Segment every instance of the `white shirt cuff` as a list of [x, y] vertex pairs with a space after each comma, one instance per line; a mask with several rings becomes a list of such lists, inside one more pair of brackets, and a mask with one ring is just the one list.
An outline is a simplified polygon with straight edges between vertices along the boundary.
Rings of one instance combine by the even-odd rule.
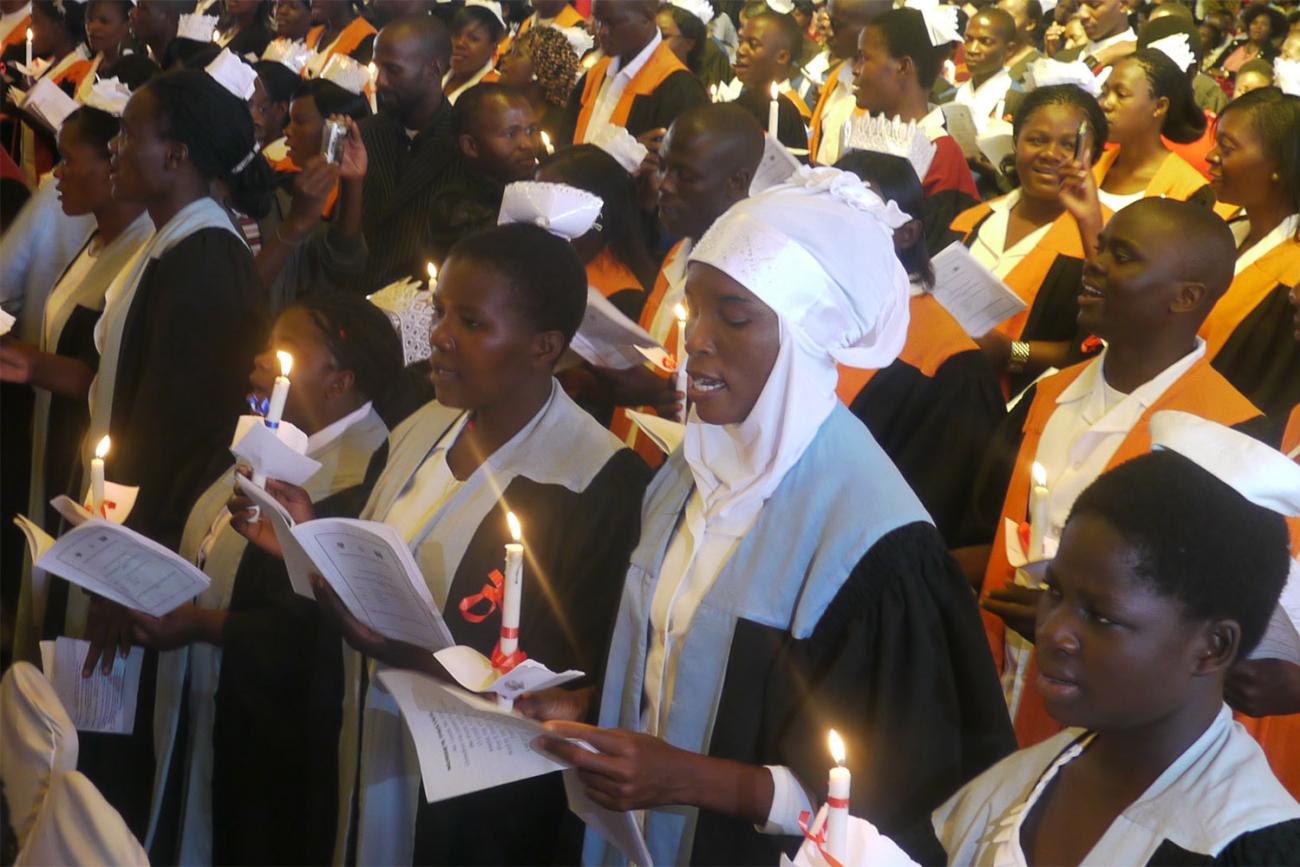
[[771, 775], [773, 782], [773, 797], [766, 824], [755, 827], [761, 833], [771, 835], [788, 835], [797, 836], [803, 833], [799, 825], [800, 814], [805, 813], [812, 814], [811, 802], [803, 786], [787, 766], [765, 766]]

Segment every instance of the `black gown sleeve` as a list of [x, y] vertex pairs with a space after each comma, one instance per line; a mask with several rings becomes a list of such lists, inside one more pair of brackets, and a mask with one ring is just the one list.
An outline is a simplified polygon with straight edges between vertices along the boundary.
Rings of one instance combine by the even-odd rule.
[[864, 422], [926, 508], [945, 540], [953, 547], [959, 544], [959, 530], [976, 473], [1001, 420], [1007, 415], [996, 376], [982, 353], [974, 349], [952, 355], [930, 377], [899, 359], [873, 377], [852, 402], [850, 410]]
[[1212, 361], [1212, 366], [1267, 416], [1269, 427], [1268, 441], [1278, 443], [1292, 407], [1300, 403], [1300, 342], [1295, 339], [1293, 322], [1294, 310], [1289, 301], [1290, 287], [1279, 284], [1239, 325]]
[[124, 329], [110, 429], [114, 444], [108, 470], [113, 481], [141, 487], [127, 525], [175, 550], [194, 499], [229, 465], [229, 442], [243, 403], [254, 358], [264, 345], [268, 326], [260, 299], [260, 286], [249, 249], [229, 231], [213, 228], [194, 233], [147, 267]]
[[708, 103], [708, 95], [694, 75], [685, 70], [678, 70], [663, 80], [651, 95], [635, 97], [626, 124], [627, 131], [635, 137], [655, 129], [667, 129], [683, 111]]
[[[972, 591], [932, 524], [917, 522], [890, 531], [864, 554], [806, 641], [749, 621], [739, 620], [709, 754], [755, 764], [787, 766], [811, 790], [816, 803], [824, 802], [828, 767], [827, 732], [833, 727], [844, 737], [854, 781], [852, 813], [868, 818], [921, 863], [944, 863], [943, 852], [929, 824], [929, 813], [966, 782], [1016, 747]], [[792, 854], [799, 838], [763, 836], [745, 821], [700, 811], [691, 862], [697, 864], [775, 864], [781, 849]]]
[[[783, 98], [778, 101], [778, 140], [788, 148], [806, 150], [808, 146], [807, 130], [802, 115], [789, 99]], [[745, 89], [735, 102], [744, 108], [755, 117], [763, 130], [767, 131], [769, 118], [770, 95], [754, 89]]]
[[1300, 865], [1300, 820], [1290, 820], [1243, 834], [1231, 842], [1215, 856], [1189, 851], [1167, 840], [1158, 847], [1146, 864], [1150, 867], [1208, 867], [1215, 864], [1236, 867], [1258, 867], [1262, 865]]

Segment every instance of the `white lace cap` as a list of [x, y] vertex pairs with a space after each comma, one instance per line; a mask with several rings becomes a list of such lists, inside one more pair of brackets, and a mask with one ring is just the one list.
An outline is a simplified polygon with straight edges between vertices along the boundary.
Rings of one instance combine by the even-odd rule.
[[406, 366], [428, 359], [431, 354], [432, 294], [420, 281], [406, 278], [388, 285], [369, 296], [368, 300], [385, 313], [401, 339]]
[[251, 98], [255, 89], [256, 73], [252, 66], [234, 54], [228, 48], [224, 48], [219, 55], [204, 68], [206, 72], [231, 94], [244, 101]]
[[913, 167], [919, 179], [923, 179], [926, 175], [936, 152], [936, 146], [915, 121], [903, 122], [900, 117], [888, 118], [882, 114], [877, 115], [863, 114], [852, 119], [845, 148], [851, 150], [862, 150], [893, 155], [907, 159]]
[[1256, 439], [1227, 427], [1186, 412], [1167, 410], [1154, 413], [1149, 424], [1152, 448], [1167, 449], [1181, 454], [1234, 489], [1252, 503], [1287, 516], [1300, 516], [1300, 465]]
[[122, 116], [132, 91], [116, 77], [100, 78], [95, 81], [89, 94], [83, 102], [85, 106], [96, 108], [117, 117]]
[[312, 50], [303, 42], [284, 38], [277, 38], [268, 44], [261, 57], [262, 61], [276, 62], [287, 68], [295, 74], [300, 74], [313, 54]]
[[715, 12], [713, 6], [706, 0], [668, 0], [672, 5], [682, 9], [690, 13], [707, 26], [712, 21], [715, 16]]
[[764, 152], [752, 179], [749, 190], [750, 196], [757, 195], [783, 183], [787, 183], [801, 165], [796, 157], [774, 136], [764, 135]]
[[212, 42], [217, 23], [217, 17], [194, 13], [187, 13], [179, 16], [177, 38], [184, 38], [200, 42]]
[[630, 174], [636, 171], [649, 153], [648, 148], [635, 139], [625, 128], [606, 123], [597, 127], [594, 131], [589, 130], [586, 137], [586, 143], [597, 146], [611, 156]]
[[909, 281], [893, 251], [892, 230], [910, 219], [892, 203], [887, 203], [852, 173], [828, 167], [801, 167], [788, 183], [737, 203], [711, 226], [692, 251], [689, 260], [707, 263], [734, 278], [780, 315], [808, 346], [842, 364], [868, 369], [888, 366], [902, 348], [907, 332]]
[[1294, 96], [1300, 96], [1300, 60], [1290, 60], [1279, 57], [1274, 60], [1273, 68], [1275, 85], [1286, 94]]
[[564, 36], [579, 59], [583, 57], [595, 47], [595, 39], [584, 26], [556, 27], [550, 24]]
[[522, 181], [509, 184], [505, 189], [497, 224], [527, 223], [538, 226], [568, 241], [581, 237], [596, 226], [603, 206], [601, 198], [587, 191], [563, 184], [532, 181]]
[[348, 91], [358, 95], [364, 93], [367, 86], [370, 82], [370, 76], [367, 68], [354, 59], [344, 54], [336, 53], [328, 61], [318, 77], [330, 81]]
[[732, 102], [739, 98], [744, 86], [742, 82], [737, 78], [732, 79], [717, 86], [715, 102]]
[[1111, 68], [1106, 67], [1104, 76], [1095, 76], [1089, 66], [1081, 60], [1063, 62], [1047, 58], [1041, 58], [1030, 64], [1025, 76], [1024, 84], [1027, 91], [1042, 87], [1060, 85], [1075, 85], [1096, 98], [1101, 95], [1101, 87]]
[[504, 28], [506, 24], [503, 14], [501, 3], [494, 0], [466, 0], [464, 5], [467, 7], [476, 6], [484, 8], [493, 14]]
[[957, 7], [943, 4], [936, 0], [906, 0], [904, 6], [917, 11], [922, 14], [931, 45], [936, 47], [962, 41]]
[[779, 14], [791, 14], [795, 8], [793, 0], [766, 0], [766, 4], [770, 9]]
[[1149, 43], [1147, 47], [1161, 52], [1177, 65], [1184, 72], [1188, 71], [1196, 62], [1196, 57], [1190, 46], [1189, 35], [1185, 33], [1175, 33]]

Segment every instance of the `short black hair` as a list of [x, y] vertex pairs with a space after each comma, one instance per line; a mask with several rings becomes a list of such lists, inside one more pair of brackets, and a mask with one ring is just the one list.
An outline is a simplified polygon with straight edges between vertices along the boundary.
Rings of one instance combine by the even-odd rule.
[[709, 38], [705, 24], [693, 13], [679, 6], [669, 3], [663, 3], [659, 8], [659, 13], [667, 12], [672, 15], [675, 23], [682, 36], [692, 42], [692, 46], [685, 61], [685, 65], [693, 72], [698, 73], [705, 48], [705, 40]]
[[1242, 627], [1238, 659], [1245, 658], [1259, 644], [1277, 603], [1289, 569], [1288, 531], [1283, 516], [1245, 500], [1240, 493], [1186, 457], [1171, 451], [1155, 451], [1121, 464], [1098, 477], [1076, 500], [1068, 521], [1082, 515], [1096, 516], [1114, 529], [1137, 554], [1136, 573], [1160, 595], [1180, 601], [1191, 620], [1232, 619]]
[[[885, 200], [895, 202], [902, 211], [915, 219], [921, 219], [925, 208], [924, 188], [911, 163], [904, 157], [864, 150], [854, 150], [847, 153], [834, 166], [852, 173], [863, 181], [874, 185]], [[921, 233], [916, 244], [898, 254], [899, 260], [910, 276], [919, 278], [928, 289], [934, 286], [934, 272], [924, 234]]]
[[920, 11], [910, 8], [897, 8], [884, 13], [869, 23], [866, 27], [878, 29], [883, 37], [891, 58], [910, 57], [915, 68], [919, 85], [928, 91], [933, 86], [949, 53], [950, 44], [935, 46], [931, 44], [924, 18]]
[[471, 233], [453, 244], [446, 259], [470, 260], [493, 268], [511, 284], [523, 313], [539, 332], [558, 331], [564, 335], [566, 346], [577, 332], [585, 314], [587, 299], [587, 276], [585, 267], [570, 244], [562, 238], [531, 224], [518, 223], [492, 227]]
[[989, 19], [1000, 38], [1009, 43], [1015, 40], [1017, 33], [1015, 20], [1009, 12], [996, 6], [986, 6], [971, 16], [972, 19], [983, 16]]
[[1062, 84], [1036, 88], [1028, 93], [1015, 112], [1013, 119], [1013, 139], [1018, 141], [1023, 128], [1035, 111], [1049, 105], [1064, 105], [1076, 108], [1085, 114], [1094, 132], [1092, 162], [1098, 158], [1109, 135], [1109, 129], [1104, 112], [1095, 98], [1074, 84]]
[[109, 143], [120, 131], [120, 118], [100, 109], [89, 106], [81, 106], [69, 114], [63, 124], [62, 130], [66, 135], [69, 131], [79, 140], [95, 146], [104, 160], [110, 159]]
[[86, 10], [84, 4], [75, 2], [56, 2], [56, 0], [32, 0], [31, 12], [58, 24], [66, 31], [77, 45], [86, 42], [85, 19]]
[[1280, 185], [1288, 197], [1289, 209], [1292, 213], [1300, 211], [1300, 135], [1295, 134], [1300, 127], [1300, 97], [1286, 94], [1274, 85], [1253, 90], [1231, 101], [1219, 114], [1219, 123], [1225, 115], [1235, 112], [1247, 112], [1267, 154], [1276, 162]]
[[464, 6], [456, 11], [448, 25], [449, 30], [453, 34], [471, 25], [476, 24], [483, 26], [488, 33], [491, 42], [499, 42], [504, 36], [505, 28], [501, 21], [488, 9], [482, 6]]
[[292, 96], [294, 100], [308, 97], [312, 98], [320, 115], [327, 119], [333, 115], [343, 115], [357, 121], [372, 115], [366, 95], [354, 93], [326, 78], [315, 78], [300, 81]]
[[507, 100], [512, 99], [521, 100], [526, 99], [519, 92], [497, 82], [481, 82], [464, 91], [458, 98], [452, 109], [452, 116], [457, 133], [473, 135], [473, 129], [480, 114], [488, 108], [492, 100], [497, 98]]
[[1206, 116], [1196, 103], [1190, 80], [1182, 69], [1162, 51], [1152, 48], [1140, 48], [1125, 59], [1139, 64], [1154, 95], [1168, 99], [1168, 108], [1161, 130], [1162, 135], [1172, 141], [1185, 144], [1197, 141], [1204, 135], [1207, 124]]
[[803, 32], [797, 21], [789, 14], [779, 13], [769, 8], [762, 13], [752, 16], [750, 20], [766, 20], [774, 23], [778, 34], [790, 55], [790, 66], [797, 67], [803, 40]]

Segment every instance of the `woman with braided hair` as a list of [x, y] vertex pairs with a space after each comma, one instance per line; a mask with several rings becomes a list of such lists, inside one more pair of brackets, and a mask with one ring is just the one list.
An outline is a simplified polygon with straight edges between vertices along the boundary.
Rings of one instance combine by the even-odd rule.
[[553, 27], [533, 27], [513, 41], [509, 51], [502, 59], [499, 65], [500, 83], [522, 92], [533, 106], [536, 125], [550, 137], [551, 141], [559, 141], [558, 133], [565, 128], [565, 108], [579, 73], [579, 58], [562, 32]]

